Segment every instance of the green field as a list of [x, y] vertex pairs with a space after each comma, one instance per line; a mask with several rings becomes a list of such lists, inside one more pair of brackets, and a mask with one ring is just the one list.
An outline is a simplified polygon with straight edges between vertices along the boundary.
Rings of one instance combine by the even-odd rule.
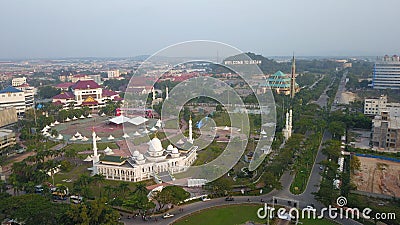
[[[205, 224], [220, 225], [234, 225], [243, 224], [249, 221], [253, 221], [256, 224], [266, 224], [265, 218], [263, 221], [257, 217], [257, 211], [262, 205], [244, 205], [235, 205], [219, 207], [216, 207], [209, 209], [204, 210], [182, 218], [173, 224], [176, 225], [201, 225]], [[320, 220], [304, 220], [298, 221], [305, 225], [334, 225], [337, 223], [324, 219]], [[277, 221], [275, 218], [272, 224]]]
[[257, 223], [263, 223], [263, 221], [257, 217], [257, 210], [263, 206], [259, 205], [233, 205], [235, 206], [217, 207], [213, 208], [199, 212], [183, 218], [173, 224], [176, 225], [201, 225], [205, 224], [220, 225], [227, 225], [242, 224], [248, 221], [253, 221]]

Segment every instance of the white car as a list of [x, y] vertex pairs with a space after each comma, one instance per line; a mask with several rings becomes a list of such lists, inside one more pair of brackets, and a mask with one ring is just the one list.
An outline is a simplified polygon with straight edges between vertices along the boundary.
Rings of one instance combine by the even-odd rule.
[[205, 197], [201, 199], [203, 200], [201, 201], [207, 201], [212, 200], [210, 198], [206, 197]]
[[163, 217], [164, 219], [172, 217], [174, 217], [174, 215], [169, 213], [167, 213], [163, 215]]

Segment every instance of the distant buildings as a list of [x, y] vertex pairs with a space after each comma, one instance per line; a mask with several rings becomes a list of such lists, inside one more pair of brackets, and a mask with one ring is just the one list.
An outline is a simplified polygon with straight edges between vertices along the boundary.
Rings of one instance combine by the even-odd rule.
[[384, 57], [376, 62], [374, 66], [373, 75], [372, 87], [375, 89], [400, 89], [400, 63], [399, 56], [395, 55], [394, 54], [391, 58], [387, 55], [384, 56]]
[[123, 100], [119, 96], [119, 94], [115, 92], [110, 90], [104, 89], [98, 84], [93, 80], [80, 80], [68, 88], [71, 88], [72, 92], [63, 92], [60, 94], [53, 97], [53, 103], [57, 105], [61, 105], [65, 108], [73, 107], [75, 108], [79, 108], [83, 106], [87, 106], [92, 109], [101, 107], [105, 106], [105, 102], [108, 100], [115, 101], [119, 101]]
[[14, 87], [22, 85], [27, 83], [27, 81], [26, 77], [21, 77], [23, 78], [13, 78], [12, 81], [12, 86]]
[[[282, 93], [286, 95], [290, 95], [292, 88], [291, 84], [292, 80], [291, 75], [284, 74], [283, 72], [279, 71], [274, 74], [270, 75], [267, 79], [267, 84], [264, 86], [268, 88], [268, 87], [274, 90], [278, 93]], [[296, 82], [294, 85], [295, 92], [298, 92], [299, 90], [299, 86]]]
[[292, 59], [291, 73], [289, 74], [285, 74], [281, 71], [277, 71], [277, 72], [273, 74], [268, 76], [266, 85], [260, 85], [260, 89], [258, 91], [262, 93], [265, 93], [267, 88], [270, 88], [280, 94], [282, 93], [286, 95], [290, 95], [291, 98], [294, 98], [295, 94], [300, 90], [299, 86], [296, 82], [296, 76], [295, 72], [296, 72], [295, 60], [294, 55]]
[[76, 75], [70, 74], [63, 74], [59, 76], [60, 81], [64, 82], [68, 82], [75, 83], [78, 81], [90, 80], [94, 80], [96, 83], [100, 84], [102, 83], [101, 79], [101, 75], [99, 74], [93, 74], [89, 75], [85, 74], [74, 74]]
[[107, 75], [109, 79], [113, 79], [121, 77], [120, 76], [120, 71], [118, 70], [109, 70], [108, 72], [107, 70]]
[[392, 116], [400, 116], [400, 103], [388, 103], [387, 100], [387, 96], [383, 95], [378, 98], [370, 99], [365, 99], [364, 102], [364, 114], [369, 115], [381, 115], [382, 112], [388, 112]]

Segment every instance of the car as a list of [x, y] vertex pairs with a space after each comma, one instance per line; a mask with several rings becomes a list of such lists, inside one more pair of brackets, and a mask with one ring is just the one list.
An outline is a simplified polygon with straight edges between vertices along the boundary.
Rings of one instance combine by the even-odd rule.
[[234, 201], [234, 198], [232, 197], [227, 197], [226, 196], [225, 201]]
[[211, 199], [207, 197], [203, 197], [202, 200], [203, 201], [207, 201], [211, 200]]
[[321, 169], [319, 170], [323, 170], [323, 166], [318, 167]]
[[167, 213], [163, 215], [163, 217], [164, 219], [172, 217], [174, 217], [174, 215], [169, 213]]

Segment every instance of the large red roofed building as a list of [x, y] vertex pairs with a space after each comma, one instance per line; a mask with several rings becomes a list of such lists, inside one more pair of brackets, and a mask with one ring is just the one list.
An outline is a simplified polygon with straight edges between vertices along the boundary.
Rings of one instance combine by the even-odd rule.
[[92, 80], [79, 80], [74, 84], [70, 86], [72, 92], [64, 92], [58, 95], [53, 97], [53, 103], [60, 105], [60, 103], [66, 108], [70, 107], [72, 103], [76, 109], [82, 106], [87, 106], [90, 108], [97, 108], [105, 106], [105, 102], [110, 100], [113, 101], [122, 101], [118, 93], [110, 90], [104, 89], [98, 84]]

